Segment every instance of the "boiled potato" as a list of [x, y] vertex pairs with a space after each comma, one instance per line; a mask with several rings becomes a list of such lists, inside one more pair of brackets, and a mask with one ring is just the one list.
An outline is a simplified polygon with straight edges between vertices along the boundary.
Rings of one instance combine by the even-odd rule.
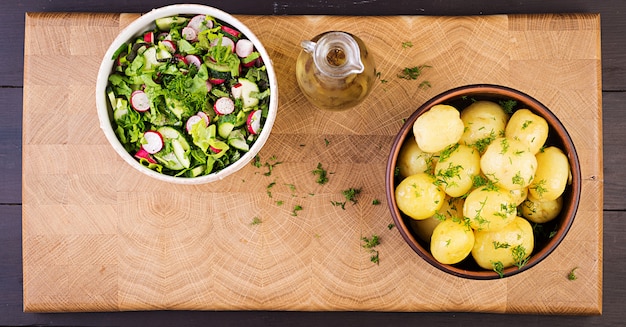
[[518, 206], [524, 202], [527, 198], [528, 194], [528, 188], [522, 188], [520, 189], [510, 190], [509, 193], [513, 196], [514, 202], [514, 203]]
[[519, 217], [515, 217], [513, 221], [502, 229], [497, 231], [475, 231], [475, 241], [471, 253], [473, 257], [479, 266], [485, 269], [496, 269], [495, 264], [501, 265], [501, 269], [516, 265], [520, 267], [524, 264], [534, 249], [534, 240], [533, 229], [531, 225], [526, 219]]
[[443, 205], [445, 198], [445, 193], [441, 188], [436, 185], [436, 181], [434, 177], [426, 173], [419, 173], [407, 177], [402, 180], [395, 189], [395, 193], [397, 205], [400, 211], [412, 218], [418, 220], [425, 219], [435, 214]]
[[527, 145], [532, 154], [536, 154], [543, 146], [548, 136], [549, 127], [545, 119], [535, 114], [527, 109], [520, 109], [513, 113], [505, 129], [505, 137], [517, 140]]
[[450, 197], [459, 197], [467, 193], [473, 187], [473, 178], [480, 174], [480, 156], [477, 150], [466, 145], [456, 144], [454, 146], [447, 148], [440, 153], [439, 159], [435, 167], [435, 176], [443, 189]]
[[425, 242], [430, 243], [432, 234], [434, 229], [438, 224], [447, 219], [462, 219], [463, 215], [462, 211], [464, 199], [460, 198], [454, 198], [447, 196], [441, 208], [432, 216], [423, 220], [418, 220], [410, 219], [410, 226], [420, 239], [421, 239]]
[[521, 208], [521, 212], [522, 216], [532, 222], [537, 223], [545, 223], [550, 221], [557, 217], [561, 211], [562, 207], [562, 198], [560, 197], [554, 200], [539, 200], [535, 198], [530, 194], [527, 199], [522, 203]]
[[430, 248], [432, 256], [439, 262], [445, 264], [454, 264], [459, 262], [466, 258], [471, 252], [474, 242], [474, 233], [471, 228], [464, 223], [462, 219], [447, 219], [435, 227], [431, 239]]
[[551, 146], [536, 154], [537, 164], [537, 169], [533, 183], [529, 187], [529, 192], [535, 198], [541, 200], [554, 200], [561, 196], [564, 191], [569, 179], [570, 173], [569, 161], [565, 154], [557, 147]]
[[397, 167], [399, 171], [399, 175], [403, 178], [414, 174], [426, 172], [427, 173], [432, 173], [435, 164], [437, 159], [432, 153], [423, 152], [418, 146], [413, 138], [408, 138], [402, 146], [398, 155], [397, 163]]
[[464, 127], [463, 122], [460, 118], [460, 112], [455, 108], [448, 105], [439, 104], [434, 106], [417, 118], [413, 125], [413, 134], [420, 149], [425, 152], [434, 153], [438, 152], [453, 144], [457, 143], [463, 133]]
[[497, 137], [504, 136], [505, 131], [505, 127], [508, 121], [509, 116], [498, 103], [490, 101], [476, 101], [461, 111], [460, 117], [464, 124], [464, 131], [458, 143], [474, 147], [480, 151], [484, 151], [486, 146]]
[[487, 148], [480, 161], [482, 173], [499, 186], [509, 190], [513, 190], [527, 187], [533, 180], [537, 167], [537, 160], [534, 154], [529, 151], [527, 146], [520, 141], [508, 138], [496, 138]]
[[465, 200], [463, 208], [463, 215], [469, 219], [470, 226], [475, 230], [486, 231], [496, 231], [501, 229], [508, 224], [515, 218], [517, 210], [515, 201], [509, 191], [496, 187], [483, 187], [475, 189], [469, 193]]

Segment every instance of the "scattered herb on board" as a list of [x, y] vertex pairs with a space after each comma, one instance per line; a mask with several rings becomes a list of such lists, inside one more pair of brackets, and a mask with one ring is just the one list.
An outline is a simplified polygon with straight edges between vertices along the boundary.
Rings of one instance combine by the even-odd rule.
[[277, 200], [276, 203], [277, 206], [282, 206], [284, 203], [284, 201], [282, 200]]
[[422, 73], [425, 68], [431, 68], [431, 66], [427, 65], [422, 65], [418, 66], [410, 67], [406, 67], [396, 76], [402, 79], [412, 80], [416, 80]]
[[323, 185], [327, 183], [328, 181], [327, 172], [323, 167], [321, 163], [318, 163], [317, 168], [311, 172], [318, 177], [317, 178], [316, 182], [321, 185]]
[[426, 89], [432, 87], [431, 83], [428, 81], [422, 81], [418, 86], [418, 88], [422, 89]]
[[372, 205], [379, 205], [381, 204], [380, 200], [376, 199], [375, 198], [372, 202]]
[[376, 78], [379, 79], [382, 84], [389, 82], [385, 79], [381, 79], [381, 74], [378, 70], [376, 73]]
[[359, 189], [351, 188], [349, 189], [342, 191], [342, 193], [346, 199], [346, 200], [351, 202], [354, 204], [356, 204], [358, 202], [357, 197], [360, 193], [361, 191], [361, 189]]
[[302, 206], [300, 205], [295, 205], [292, 211], [292, 216], [296, 216], [298, 215], [297, 212], [303, 210]]
[[268, 161], [264, 163], [264, 166], [268, 168], [268, 172], [264, 173], [265, 176], [270, 176], [275, 166], [280, 164], [282, 163], [281, 161], [277, 161], [277, 157], [276, 156], [272, 156]]
[[345, 210], [345, 206], [346, 202], [345, 201], [343, 202], [335, 201], [331, 201], [331, 204], [334, 206], [339, 206], [344, 210]]
[[370, 255], [370, 260], [374, 263], [379, 264], [379, 251], [378, 251], [374, 248], [380, 244], [380, 239], [378, 235], [374, 234], [371, 238], [365, 237], [361, 238], [364, 243], [362, 246], [366, 249], [369, 250]]
[[389, 230], [393, 229], [395, 226], [395, 224], [391, 223], [387, 226]]
[[402, 48], [404, 48], [404, 49], [413, 47], [413, 43], [410, 41], [404, 41], [406, 42], [402, 42]]
[[259, 168], [262, 166], [262, 165], [259, 155], [256, 155], [252, 161], [251, 163], [254, 167]]
[[262, 220], [260, 218], [255, 216], [252, 220], [251, 225], [257, 225], [262, 223]]
[[325, 146], [328, 146], [330, 142], [328, 139], [324, 138]]
[[269, 198], [272, 198], [272, 195], [271, 190], [274, 185], [276, 185], [276, 182], [271, 182], [266, 188], [266, 192]]
[[579, 269], [577, 268], [579, 267], [574, 267], [568, 274], [568, 280], [572, 281], [577, 279], [577, 276], [575, 274], [575, 270]]

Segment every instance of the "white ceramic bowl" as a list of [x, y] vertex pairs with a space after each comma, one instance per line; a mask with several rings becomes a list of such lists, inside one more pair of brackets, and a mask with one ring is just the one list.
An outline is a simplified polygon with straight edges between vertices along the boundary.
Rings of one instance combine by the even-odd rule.
[[[267, 141], [277, 114], [278, 96], [278, 87], [275, 73], [272, 63], [266, 50], [258, 39], [247, 26], [231, 15], [218, 9], [204, 5], [186, 4], [179, 4], [158, 8], [144, 14], [126, 27], [114, 40], [104, 55], [98, 73], [96, 87], [96, 103], [100, 126], [109, 142], [117, 153], [130, 165], [139, 171], [151, 177], [162, 181], [181, 184], [201, 184], [220, 180], [238, 171], [252, 160]], [[249, 151], [238, 160], [227, 167], [217, 172], [193, 178], [189, 177], [178, 177], [162, 174], [143, 166], [129, 153], [125, 149], [114, 132], [112, 125], [113, 115], [106, 94], [106, 89], [109, 75], [112, 73], [114, 61], [112, 58], [114, 53], [122, 44], [126, 43], [147, 31], [156, 27], [154, 21], [158, 18], [179, 15], [194, 15], [201, 14], [209, 15], [239, 30], [252, 42], [259, 53], [265, 65], [269, 79], [271, 93], [269, 103], [269, 111], [261, 132]]]

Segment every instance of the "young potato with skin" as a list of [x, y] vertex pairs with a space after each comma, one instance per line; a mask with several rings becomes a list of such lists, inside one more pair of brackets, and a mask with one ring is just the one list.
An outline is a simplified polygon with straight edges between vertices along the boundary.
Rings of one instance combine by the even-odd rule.
[[543, 201], [554, 200], [562, 195], [568, 182], [570, 174], [570, 170], [568, 158], [565, 155], [558, 147], [551, 146], [536, 154], [537, 168], [533, 183], [529, 187], [529, 193], [535, 198]]
[[517, 211], [517, 206], [513, 197], [508, 190], [496, 187], [483, 187], [472, 190], [468, 195], [465, 200], [463, 208], [463, 216], [469, 218], [470, 225], [474, 230], [485, 231], [496, 231], [501, 229], [508, 224], [515, 218]]
[[480, 161], [482, 171], [492, 182], [501, 187], [510, 190], [525, 188], [533, 181], [537, 167], [537, 160], [534, 154], [529, 151], [527, 146], [518, 140], [507, 138], [496, 138], [487, 148]]
[[435, 176], [443, 189], [450, 197], [459, 197], [469, 192], [473, 185], [473, 178], [480, 174], [481, 169], [480, 164], [480, 156], [477, 150], [469, 146], [457, 143], [453, 146], [447, 148], [440, 153], [439, 160], [435, 167]]
[[532, 222], [542, 224], [550, 221], [557, 217], [561, 211], [562, 207], [562, 198], [560, 197], [554, 200], [539, 200], [535, 198], [531, 195], [524, 201], [520, 207], [522, 216]]
[[459, 219], [463, 217], [463, 211], [462, 213], [464, 199], [460, 198], [454, 198], [446, 196], [442, 207], [432, 216], [423, 220], [417, 220], [411, 219], [409, 223], [411, 228], [417, 235], [421, 239], [425, 242], [430, 243], [432, 234], [435, 227], [444, 220], [451, 219]]
[[463, 122], [460, 118], [460, 114], [458, 110], [450, 105], [439, 104], [432, 107], [417, 118], [413, 125], [413, 134], [420, 149], [425, 152], [434, 153], [438, 152], [453, 144], [457, 143], [463, 133], [464, 127]]
[[447, 219], [436, 226], [433, 231], [430, 246], [431, 253], [438, 262], [445, 264], [454, 264], [462, 261], [471, 253], [475, 240], [474, 231], [467, 225], [463, 219]]
[[510, 267], [514, 265], [520, 265], [532, 252], [534, 248], [534, 238], [532, 226], [526, 219], [519, 217], [515, 217], [513, 221], [502, 229], [497, 231], [474, 231], [475, 239], [471, 254], [479, 266], [485, 269], [494, 269], [494, 263], [498, 262], [502, 264], [504, 268]]
[[483, 145], [487, 145], [489, 140], [504, 136], [506, 125], [510, 117], [499, 104], [491, 101], [476, 101], [461, 111], [460, 117], [464, 124], [464, 132], [460, 138], [459, 143], [469, 146], [474, 146], [479, 150]]
[[437, 160], [437, 157], [431, 153], [427, 153], [421, 150], [413, 138], [408, 138], [401, 147], [398, 157], [396, 166], [399, 170], [399, 174], [403, 179], [411, 175], [419, 173], [432, 173]]
[[435, 214], [443, 205], [445, 198], [445, 193], [440, 187], [436, 185], [434, 177], [426, 173], [419, 173], [407, 177], [402, 180], [395, 189], [396, 203], [400, 211], [413, 219], [420, 220], [425, 219]]
[[532, 154], [538, 153], [547, 140], [549, 128], [546, 120], [527, 109], [521, 109], [514, 112], [505, 128], [505, 137], [517, 140], [528, 146], [529, 149]]

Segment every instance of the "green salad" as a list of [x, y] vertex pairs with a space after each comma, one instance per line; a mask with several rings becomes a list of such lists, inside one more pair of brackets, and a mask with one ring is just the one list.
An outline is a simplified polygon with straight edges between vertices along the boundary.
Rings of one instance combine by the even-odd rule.
[[239, 31], [207, 15], [175, 16], [157, 19], [154, 30], [147, 31], [142, 35], [120, 47], [112, 58], [115, 62], [113, 71], [108, 80], [107, 95], [113, 111], [113, 129], [126, 150], [143, 165], [160, 173], [179, 177], [196, 177], [216, 172], [232, 164], [248, 151], [260, 133], [268, 111], [270, 95], [269, 83], [265, 65], [253, 44]]

